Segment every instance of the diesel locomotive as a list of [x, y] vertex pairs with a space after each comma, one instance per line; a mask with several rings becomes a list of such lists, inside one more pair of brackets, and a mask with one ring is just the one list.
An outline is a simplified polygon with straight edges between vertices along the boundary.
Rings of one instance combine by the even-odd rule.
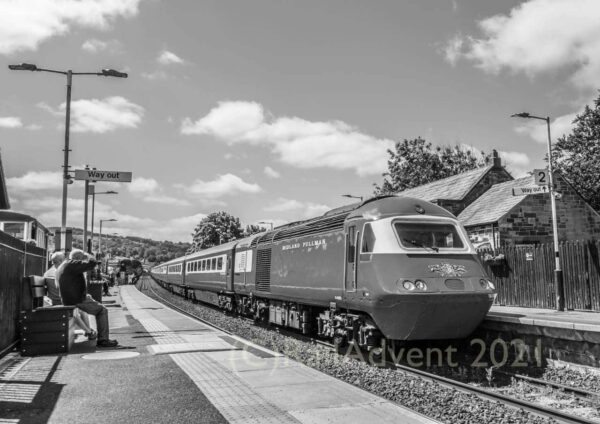
[[494, 286], [487, 276], [465, 230], [450, 212], [432, 203], [409, 197], [384, 196], [332, 210], [317, 218], [283, 225], [272, 230], [190, 254], [156, 266], [151, 271], [153, 277], [171, 289], [195, 300], [211, 303], [227, 311], [332, 340], [339, 345], [352, 342], [365, 349], [379, 346], [383, 338], [390, 341], [451, 339], [467, 337], [484, 318], [496, 295]]

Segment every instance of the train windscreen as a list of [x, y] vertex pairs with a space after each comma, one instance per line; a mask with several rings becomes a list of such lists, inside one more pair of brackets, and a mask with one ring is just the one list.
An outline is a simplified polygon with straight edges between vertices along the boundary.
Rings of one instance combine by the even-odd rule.
[[422, 248], [435, 250], [444, 249], [463, 249], [465, 245], [455, 226], [451, 224], [441, 223], [423, 223], [401, 222], [396, 222], [394, 225], [402, 246], [409, 249], [418, 249]]

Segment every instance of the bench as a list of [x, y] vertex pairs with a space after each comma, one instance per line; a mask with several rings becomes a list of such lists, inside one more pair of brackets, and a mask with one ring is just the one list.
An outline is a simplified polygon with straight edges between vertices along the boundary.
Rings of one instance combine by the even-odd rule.
[[21, 353], [25, 356], [48, 354], [65, 353], [70, 351], [75, 339], [73, 311], [76, 307], [59, 305], [55, 306], [43, 306], [43, 299], [46, 293], [46, 278], [38, 276], [27, 276], [24, 282], [24, 288], [29, 287], [30, 301], [27, 301], [25, 294], [19, 318], [19, 327], [21, 339]]

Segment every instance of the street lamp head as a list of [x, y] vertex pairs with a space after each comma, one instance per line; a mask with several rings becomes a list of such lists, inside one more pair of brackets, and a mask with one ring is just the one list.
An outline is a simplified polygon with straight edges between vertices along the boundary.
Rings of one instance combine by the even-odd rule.
[[113, 222], [118, 220], [116, 219], [104, 219], [102, 220], [101, 218], [100, 222]]
[[510, 116], [512, 117], [529, 118], [531, 115], [527, 112], [521, 112], [523, 113], [517, 113]]
[[22, 63], [18, 65], [10, 65], [8, 66], [10, 70], [23, 70], [34, 71], [38, 70], [37, 66], [34, 64]]
[[127, 78], [128, 76], [128, 74], [126, 73], [120, 72], [113, 69], [102, 69], [101, 74], [108, 77], [109, 76], [123, 78]]
[[106, 194], [118, 194], [118, 192], [114, 191], [107, 191]]

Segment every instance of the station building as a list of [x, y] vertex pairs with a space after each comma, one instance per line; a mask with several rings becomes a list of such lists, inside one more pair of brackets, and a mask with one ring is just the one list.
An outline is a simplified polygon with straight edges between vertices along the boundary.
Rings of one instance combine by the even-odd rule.
[[[551, 203], [548, 193], [533, 194], [524, 196], [513, 196], [513, 188], [526, 187], [535, 185], [533, 175], [516, 179], [503, 167], [497, 151], [493, 150], [493, 164], [400, 192], [398, 195], [420, 198], [440, 205], [456, 215], [467, 230], [472, 241], [477, 245], [487, 243], [489, 248], [496, 248], [502, 246], [533, 245], [553, 242]], [[559, 174], [555, 172], [555, 187], [561, 198], [556, 200], [558, 220], [559, 236], [560, 241], [600, 239], [600, 215], [581, 197], [570, 183]]]

